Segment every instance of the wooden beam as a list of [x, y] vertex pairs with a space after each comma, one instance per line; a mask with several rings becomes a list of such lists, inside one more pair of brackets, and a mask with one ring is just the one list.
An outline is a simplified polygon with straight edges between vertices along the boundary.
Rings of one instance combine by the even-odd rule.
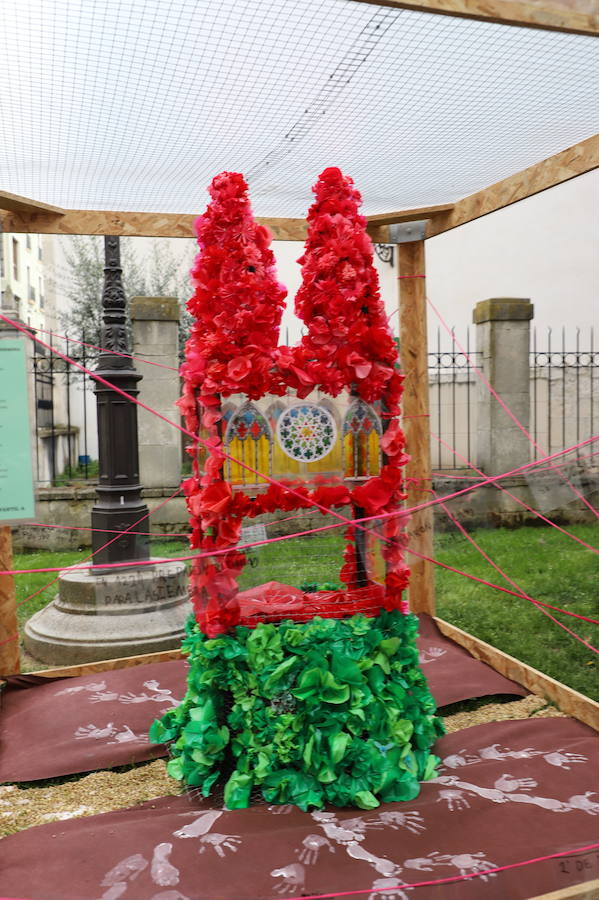
[[533, 3], [516, 0], [354, 0], [352, 1], [387, 7], [470, 19], [507, 25], [593, 36], [599, 36], [599, 15], [575, 10], [546, 1]]
[[473, 656], [486, 663], [506, 677], [515, 681], [537, 694], [543, 695], [555, 702], [559, 709], [599, 731], [599, 703], [570, 688], [558, 681], [451, 624], [435, 616], [438, 627], [445, 636], [464, 647]]
[[[184, 214], [100, 211], [86, 210], [65, 210], [58, 214], [46, 214], [17, 210], [3, 212], [0, 203], [0, 224], [4, 233], [27, 233], [85, 235], [107, 235], [194, 238], [193, 224], [197, 216]], [[307, 225], [304, 219], [258, 218], [259, 222], [270, 230], [274, 240], [304, 242], [307, 234]], [[367, 230], [373, 241], [383, 243], [389, 240], [389, 231], [386, 222], [375, 221]], [[412, 212], [390, 214], [392, 221], [412, 221]]]
[[64, 214], [64, 210], [60, 208], [19, 196], [8, 192], [0, 191], [0, 210], [5, 210], [18, 213], [33, 214], [51, 214], [55, 216], [60, 216]]
[[[17, 211], [10, 213], [0, 213], [4, 233], [24, 233], [138, 236], [191, 238], [195, 236], [193, 224], [197, 216], [184, 214], [101, 211], [90, 210], [65, 210], [59, 215], [40, 215]], [[269, 228], [275, 240], [304, 240], [306, 236], [306, 222], [302, 219], [263, 218], [257, 220]]]
[[[530, 900], [599, 900], [599, 879], [584, 882], [541, 895], [540, 894]], [[570, 856], [577, 857], [577, 851], [573, 850]]]
[[[18, 673], [20, 669], [20, 656], [15, 587], [13, 574], [0, 575], [0, 676]], [[12, 542], [11, 527], [7, 525], [0, 525], [0, 569], [9, 573], [12, 569]]]
[[35, 671], [27, 674], [50, 678], [67, 677], [74, 677], [101, 672], [133, 667], [150, 663], [163, 662], [185, 658], [180, 648], [135, 656], [105, 660], [95, 662]]
[[432, 218], [443, 213], [449, 212], [454, 208], [454, 203], [447, 203], [438, 205], [415, 208], [394, 212], [375, 214], [367, 216], [368, 222], [370, 227], [416, 221]]
[[599, 135], [594, 136], [480, 191], [455, 202], [453, 209], [445, 213], [440, 213], [430, 220], [427, 229], [427, 237], [432, 237], [520, 201], [599, 167]]
[[[398, 244], [399, 270], [400, 357], [402, 371], [405, 376], [404, 394], [402, 402], [403, 424], [409, 461], [406, 467], [407, 491], [407, 507], [411, 508], [430, 499], [432, 486], [429, 429], [428, 370], [424, 242], [423, 240]], [[412, 556], [408, 553], [408, 561], [411, 571], [408, 595], [411, 612], [425, 612], [434, 616], [434, 585], [433, 564], [427, 560]], [[408, 525], [409, 547], [429, 558], [433, 558], [433, 510], [430, 506], [414, 513]]]

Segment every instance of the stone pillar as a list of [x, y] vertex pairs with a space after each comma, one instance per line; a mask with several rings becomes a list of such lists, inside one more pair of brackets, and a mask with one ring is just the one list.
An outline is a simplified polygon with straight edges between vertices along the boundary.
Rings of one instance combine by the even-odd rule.
[[[476, 346], [479, 353], [479, 364], [486, 379], [519, 422], [528, 430], [530, 417], [530, 382], [529, 359], [530, 321], [533, 316], [533, 304], [527, 299], [505, 298], [493, 298], [478, 302], [473, 311], [473, 320], [476, 325]], [[530, 458], [530, 442], [502, 407], [482, 379], [477, 380], [477, 394], [478, 425], [477, 432], [477, 464], [488, 476], [510, 471], [528, 462]]]
[[[138, 296], [131, 299], [130, 308], [133, 331], [133, 355], [171, 368], [161, 368], [136, 359], [136, 368], [143, 376], [139, 389], [138, 399], [174, 422], [180, 420], [175, 402], [180, 395], [178, 344], [179, 304], [175, 297], [146, 297]], [[177, 486], [181, 479], [181, 432], [142, 408], [138, 408], [138, 425], [141, 483], [148, 488]]]

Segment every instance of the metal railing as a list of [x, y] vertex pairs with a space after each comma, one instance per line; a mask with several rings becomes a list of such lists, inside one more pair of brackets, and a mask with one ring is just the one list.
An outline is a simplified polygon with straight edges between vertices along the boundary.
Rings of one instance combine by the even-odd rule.
[[[599, 423], [599, 354], [593, 329], [577, 329], [569, 337], [564, 327], [557, 334], [550, 329], [540, 332], [535, 328], [531, 334], [530, 365], [530, 410], [529, 431], [536, 446], [531, 445], [531, 457], [536, 459], [582, 442], [595, 434]], [[433, 470], [448, 471], [464, 467], [467, 460], [477, 463], [477, 393], [481, 388], [474, 368], [481, 367], [481, 355], [472, 349], [473, 341], [469, 330], [458, 340], [466, 352], [443, 348], [440, 330], [434, 342], [436, 348], [429, 353], [429, 370], [431, 450]], [[587, 462], [590, 456], [582, 454]]]
[[[35, 429], [34, 458], [35, 476], [38, 486], [54, 486], [80, 480], [84, 481], [94, 479], [97, 473], [91, 456], [96, 444], [96, 427], [92, 381], [88, 375], [34, 341], [32, 360], [32, 375], [35, 411]], [[50, 335], [48, 343], [85, 367], [90, 367], [90, 358], [85, 345], [65, 338], [58, 341]]]
[[[448, 349], [443, 349], [441, 330], [438, 328], [434, 343], [435, 349], [428, 353], [431, 447], [432, 469], [447, 470], [463, 468], [469, 461], [473, 461], [476, 450], [476, 421], [475, 374], [472, 366], [479, 367], [481, 355], [473, 349], [470, 329], [466, 330], [465, 337], [459, 341], [465, 352], [453, 344]], [[450, 448], [456, 449], [455, 455]]]
[[594, 435], [599, 421], [599, 350], [595, 349], [594, 329], [575, 329], [574, 348], [569, 345], [564, 327], [556, 334], [548, 328], [542, 341], [535, 328], [532, 334], [530, 358], [531, 378], [531, 432], [538, 446], [533, 451], [536, 458], [578, 443]]

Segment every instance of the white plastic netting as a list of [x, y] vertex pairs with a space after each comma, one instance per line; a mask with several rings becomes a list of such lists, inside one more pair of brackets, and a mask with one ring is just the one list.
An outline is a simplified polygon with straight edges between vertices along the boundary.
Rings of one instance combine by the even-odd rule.
[[595, 39], [394, 9], [344, 0], [75, 0], [3, 0], [0, 33], [3, 63], [0, 85], [0, 188], [68, 208], [194, 213], [206, 206], [205, 187], [218, 170], [240, 170], [248, 176], [255, 213], [264, 216], [303, 217], [311, 201], [309, 188], [325, 165], [337, 165], [353, 176], [364, 195], [366, 214], [451, 201], [514, 173], [595, 133], [599, 119], [599, 55]]

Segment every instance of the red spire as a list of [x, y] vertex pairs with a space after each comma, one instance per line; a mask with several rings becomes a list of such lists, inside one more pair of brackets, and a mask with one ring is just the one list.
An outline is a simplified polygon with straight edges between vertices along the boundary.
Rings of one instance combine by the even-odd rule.
[[215, 393], [226, 395], [240, 390], [255, 399], [267, 392], [274, 351], [278, 342], [280, 321], [287, 291], [276, 279], [274, 255], [270, 249], [271, 237], [267, 229], [254, 220], [247, 194], [247, 184], [241, 174], [224, 172], [214, 178], [209, 189], [212, 199], [206, 211], [195, 223], [200, 251], [191, 272], [196, 291], [188, 303], [188, 309], [196, 319], [187, 351], [188, 358], [194, 357], [194, 366], [183, 365], [183, 375], [194, 373], [202, 405], [212, 406]]
[[303, 339], [300, 350], [314, 383], [335, 387], [334, 394], [346, 387], [354, 388], [366, 400], [379, 399], [392, 380], [397, 353], [380, 295], [377, 273], [373, 264], [372, 244], [366, 232], [366, 219], [357, 211], [362, 199], [350, 177], [345, 175], [336, 167], [324, 169], [313, 189], [316, 199], [308, 214], [308, 234], [304, 254], [301, 258], [303, 281], [295, 302], [296, 313], [308, 327], [308, 333]]

